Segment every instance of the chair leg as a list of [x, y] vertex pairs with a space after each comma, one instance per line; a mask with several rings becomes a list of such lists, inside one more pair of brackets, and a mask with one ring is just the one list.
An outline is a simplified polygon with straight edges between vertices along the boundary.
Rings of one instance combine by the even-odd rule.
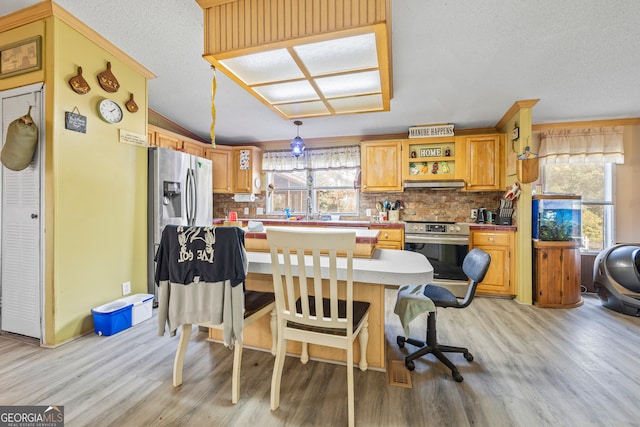
[[183, 379], [182, 381], [184, 359], [192, 331], [192, 324], [183, 324], [181, 333], [176, 353], [174, 360], [173, 379], [173, 386], [176, 387], [182, 385]]
[[237, 404], [239, 399], [240, 391], [240, 387], [239, 383], [240, 379], [240, 375], [242, 356], [242, 343], [236, 340], [234, 350], [234, 356], [232, 374], [232, 404]]
[[271, 393], [270, 397], [271, 403], [271, 410], [273, 411], [279, 408], [281, 378], [286, 354], [286, 341], [281, 333], [283, 328], [278, 327], [278, 339], [277, 343], [273, 374], [272, 373]]
[[348, 397], [348, 423], [349, 427], [353, 427], [355, 422], [354, 407], [354, 385], [353, 362], [353, 346], [351, 345], [347, 347], [347, 375]]
[[270, 323], [270, 328], [272, 337], [272, 341], [271, 354], [274, 355], [276, 354], [277, 336], [277, 320], [276, 311], [274, 308], [271, 312]]
[[368, 341], [369, 337], [368, 328], [368, 313], [367, 316], [363, 321], [363, 325], [358, 337], [359, 342], [360, 346], [360, 360], [359, 367], [361, 371], [365, 371], [368, 367], [367, 356]]
[[301, 342], [302, 346], [300, 359], [303, 364], [307, 364], [309, 360], [308, 345], [308, 343], [306, 342]]
[[455, 352], [462, 353], [468, 361], [472, 361], [473, 357], [466, 348], [443, 345], [439, 345], [437, 341], [436, 316], [436, 312], [432, 312], [428, 314], [427, 325], [426, 340], [424, 343], [420, 341], [412, 339], [405, 339], [398, 336], [398, 344], [402, 343], [401, 348], [404, 342], [423, 347], [405, 357], [405, 365], [410, 370], [416, 369], [413, 360], [431, 353], [451, 370], [452, 376], [457, 382], [463, 381], [463, 378], [454, 364], [446, 357], [445, 352]]

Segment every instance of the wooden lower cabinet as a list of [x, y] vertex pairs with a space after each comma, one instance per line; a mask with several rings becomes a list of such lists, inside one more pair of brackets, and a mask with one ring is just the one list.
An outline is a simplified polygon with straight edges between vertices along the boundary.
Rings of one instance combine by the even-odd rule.
[[534, 304], [540, 307], [559, 308], [570, 308], [579, 306], [583, 304], [583, 299], [581, 295], [581, 267], [579, 243], [569, 242], [535, 241], [533, 242], [534, 254], [533, 258], [534, 284], [533, 296]]
[[404, 250], [404, 228], [389, 228], [377, 227], [373, 224], [369, 229], [378, 229], [380, 230], [375, 247], [377, 249], [385, 249]]
[[515, 285], [514, 281], [515, 267], [515, 231], [485, 230], [470, 230], [470, 242], [469, 249], [480, 248], [491, 255], [491, 261], [489, 269], [484, 279], [479, 285], [476, 293], [483, 294], [501, 296], [515, 296]]

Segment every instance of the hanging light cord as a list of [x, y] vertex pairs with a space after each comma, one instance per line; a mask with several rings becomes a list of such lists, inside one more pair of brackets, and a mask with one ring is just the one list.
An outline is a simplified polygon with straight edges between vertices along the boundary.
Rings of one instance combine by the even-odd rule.
[[211, 141], [212, 147], [215, 148], [215, 129], [216, 117], [215, 98], [217, 86], [216, 75], [216, 68], [212, 65], [213, 72], [213, 76], [211, 94], [211, 108], [212, 122], [210, 131]]

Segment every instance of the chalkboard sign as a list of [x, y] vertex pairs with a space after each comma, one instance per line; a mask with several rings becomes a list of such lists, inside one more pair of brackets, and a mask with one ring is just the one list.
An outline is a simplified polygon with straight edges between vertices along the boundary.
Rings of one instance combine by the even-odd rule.
[[87, 117], [82, 115], [71, 112], [65, 112], [65, 129], [71, 130], [77, 132], [86, 133]]

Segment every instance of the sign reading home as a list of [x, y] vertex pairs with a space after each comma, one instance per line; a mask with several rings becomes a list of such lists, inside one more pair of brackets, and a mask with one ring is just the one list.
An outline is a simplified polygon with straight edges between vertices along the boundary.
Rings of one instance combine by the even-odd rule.
[[409, 132], [408, 134], [409, 138], [418, 138], [441, 137], [454, 136], [454, 125], [450, 124], [445, 125], [419, 126], [409, 128]]

